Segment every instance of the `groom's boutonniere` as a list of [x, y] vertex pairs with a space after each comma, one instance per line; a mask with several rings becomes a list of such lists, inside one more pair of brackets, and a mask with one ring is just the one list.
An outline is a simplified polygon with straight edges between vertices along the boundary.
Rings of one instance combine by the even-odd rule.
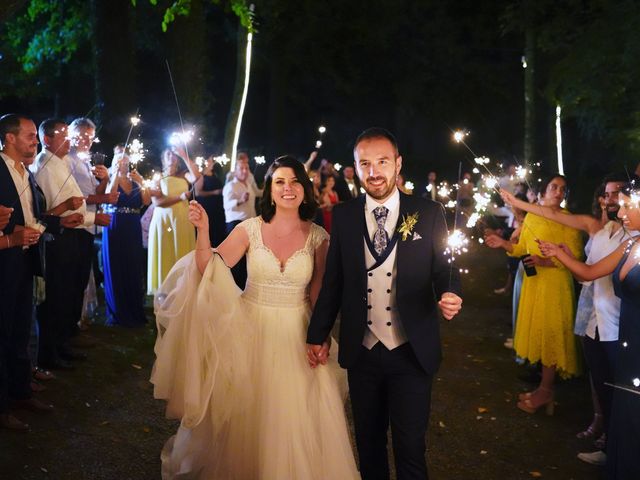
[[414, 228], [417, 223], [419, 213], [415, 212], [414, 214], [408, 215], [403, 216], [403, 220], [397, 232], [402, 235], [402, 241], [406, 241], [408, 237], [412, 234]]

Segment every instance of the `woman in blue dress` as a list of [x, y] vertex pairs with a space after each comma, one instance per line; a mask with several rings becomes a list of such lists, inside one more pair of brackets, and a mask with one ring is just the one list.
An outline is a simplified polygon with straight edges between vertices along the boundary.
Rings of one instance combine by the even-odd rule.
[[110, 206], [106, 212], [112, 215], [111, 224], [103, 230], [102, 247], [106, 308], [106, 325], [118, 325], [128, 327], [137, 327], [145, 324], [146, 320], [143, 309], [144, 294], [143, 289], [143, 279], [145, 263], [142, 242], [142, 234], [140, 220], [140, 209], [150, 203], [150, 192], [142, 187], [143, 179], [136, 170], [129, 172], [129, 159], [125, 154], [115, 155], [111, 170], [111, 179], [107, 192], [120, 192], [118, 203], [114, 206]]

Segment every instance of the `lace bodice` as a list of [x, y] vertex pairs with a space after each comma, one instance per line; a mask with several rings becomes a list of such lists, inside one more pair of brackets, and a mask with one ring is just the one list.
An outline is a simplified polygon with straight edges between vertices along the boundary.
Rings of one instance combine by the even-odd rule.
[[305, 245], [290, 256], [283, 266], [273, 252], [265, 245], [262, 239], [261, 228], [263, 221], [261, 217], [255, 217], [242, 222], [239, 226], [245, 229], [249, 237], [249, 248], [247, 254], [247, 268], [248, 276], [247, 285], [242, 297], [257, 304], [285, 307], [298, 307], [308, 299], [308, 287], [313, 274], [315, 250], [321, 243], [329, 238], [327, 231], [312, 223]]

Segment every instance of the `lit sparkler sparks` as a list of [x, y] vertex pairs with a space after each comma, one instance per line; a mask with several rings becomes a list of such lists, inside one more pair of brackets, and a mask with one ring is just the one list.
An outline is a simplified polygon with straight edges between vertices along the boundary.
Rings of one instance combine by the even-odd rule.
[[467, 247], [469, 243], [469, 241], [466, 236], [462, 231], [458, 229], [454, 229], [447, 239], [447, 247], [444, 254], [449, 256], [448, 262], [451, 263], [455, 261], [456, 256], [460, 256], [462, 253], [466, 253], [468, 251]]
[[339, 171], [343, 168], [341, 164], [339, 163], [335, 163], [334, 165], [334, 169], [337, 171]]
[[138, 126], [141, 120], [139, 116], [133, 116], [129, 119], [133, 127]]
[[489, 158], [485, 156], [480, 156], [482, 157], [478, 157], [474, 158], [474, 162], [479, 165], [486, 165], [490, 163], [490, 159]]
[[464, 141], [465, 137], [469, 135], [469, 132], [464, 130], [458, 130], [453, 133], [453, 138], [456, 143], [461, 143]]
[[262, 165], [266, 163], [266, 161], [265, 156], [256, 156], [255, 155], [254, 160], [257, 165]]
[[324, 134], [326, 131], [326, 127], [322, 125], [320, 127], [319, 125], [318, 131], [320, 134]]
[[129, 161], [134, 169], [145, 157], [144, 144], [137, 139], [134, 139], [129, 146]]
[[321, 148], [322, 144], [322, 141], [321, 140], [317, 140], [315, 144], [315, 148], [317, 149]]
[[205, 160], [204, 157], [200, 156], [199, 156], [195, 158], [195, 163], [198, 168], [199, 172], [203, 172], [205, 164]]
[[230, 159], [223, 153], [222, 155], [214, 157], [214, 161], [223, 166], [227, 165], [229, 163]]
[[194, 132], [190, 130], [187, 131], [173, 132], [169, 135], [168, 142], [171, 146], [183, 146], [189, 143], [193, 138]]
[[414, 183], [410, 181], [406, 181], [405, 184], [405, 188], [410, 191], [413, 191], [415, 187]]
[[450, 196], [451, 192], [451, 190], [446, 182], [442, 182], [438, 187], [437, 195], [443, 198], [446, 198]]

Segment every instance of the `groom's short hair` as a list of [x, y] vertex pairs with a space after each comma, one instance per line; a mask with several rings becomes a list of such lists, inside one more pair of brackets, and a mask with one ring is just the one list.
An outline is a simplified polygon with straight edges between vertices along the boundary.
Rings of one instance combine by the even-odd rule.
[[359, 143], [363, 141], [368, 140], [383, 138], [389, 141], [393, 147], [395, 151], [396, 156], [400, 155], [399, 154], [397, 141], [392, 133], [386, 129], [381, 127], [372, 127], [367, 129], [360, 133], [356, 140], [354, 144], [354, 153]]

